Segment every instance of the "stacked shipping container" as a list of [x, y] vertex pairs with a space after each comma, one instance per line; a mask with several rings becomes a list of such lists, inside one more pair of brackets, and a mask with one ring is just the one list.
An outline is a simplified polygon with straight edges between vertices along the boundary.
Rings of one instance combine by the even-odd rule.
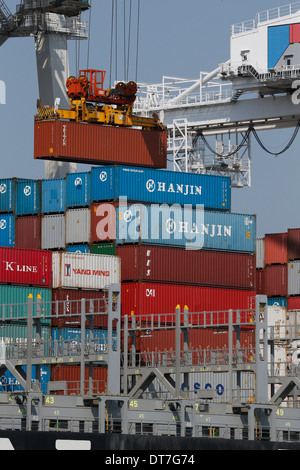
[[[256, 221], [253, 215], [231, 213], [231, 191], [229, 178], [172, 172], [138, 167], [106, 167], [92, 168], [91, 172], [70, 174], [65, 179], [43, 180], [32, 185], [39, 203], [38, 208], [23, 203], [23, 213], [15, 210], [15, 203], [10, 205], [1, 199], [5, 191], [0, 192], [1, 223], [5, 228], [9, 242], [2, 241], [0, 231], [0, 245], [30, 250], [35, 249], [51, 255], [52, 277], [50, 289], [52, 299], [57, 302], [57, 317], [52, 322], [52, 328], [80, 327], [80, 302], [69, 318], [60, 319], [60, 301], [72, 302], [87, 298], [86, 311], [90, 311], [89, 299], [103, 301], [99, 298], [107, 285], [112, 282], [122, 282], [122, 315], [131, 315], [168, 314], [173, 320], [176, 307], [180, 305], [181, 311], [186, 305], [192, 312], [207, 311], [222, 311], [230, 309], [253, 309], [256, 279], [255, 272], [255, 241]], [[107, 320], [100, 316], [92, 327], [102, 329], [107, 327]], [[156, 350], [165, 349], [163, 337], [158, 335], [155, 346]], [[227, 323], [227, 315], [218, 316], [213, 321]], [[70, 372], [61, 368], [60, 380]], [[16, 194], [16, 187], [19, 183], [14, 180], [11, 192]], [[105, 311], [105, 298], [99, 309]], [[195, 315], [192, 322], [197, 324], [199, 316]], [[203, 331], [199, 330], [202, 345], [203, 341]], [[200, 342], [200, 338], [194, 338], [195, 343]], [[4, 282], [10, 282], [7, 276]]]
[[289, 310], [296, 310], [300, 309], [300, 229], [288, 229], [287, 233], [266, 234], [264, 238], [257, 240], [257, 292], [268, 296], [270, 305], [274, 304], [285, 307]]

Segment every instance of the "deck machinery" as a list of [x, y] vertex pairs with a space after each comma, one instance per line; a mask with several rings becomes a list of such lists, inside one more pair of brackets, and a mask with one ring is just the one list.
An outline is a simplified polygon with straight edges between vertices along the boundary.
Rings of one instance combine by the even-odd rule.
[[[88, 442], [92, 449], [121, 450], [126, 444], [126, 449], [170, 449], [178, 450], [253, 448], [261, 449], [300, 448], [299, 409], [297, 405], [300, 382], [296, 368], [282, 375], [275, 374], [274, 345], [280, 338], [274, 327], [268, 328], [267, 297], [257, 295], [255, 308], [249, 313], [228, 311], [228, 322], [226, 326], [210, 321], [210, 314], [206, 312], [206, 321], [201, 326], [192, 322], [187, 308], [182, 312], [176, 308], [173, 324], [157, 318], [120, 317], [120, 285], [110, 285], [106, 299], [107, 311], [100, 313], [93, 309], [91, 301], [89, 311], [85, 311], [85, 301], [81, 300], [81, 325], [76, 341], [54, 337], [46, 341], [41, 334], [41, 324], [49, 317], [64, 318], [63, 311], [69, 319], [73, 312], [68, 300], [68, 310], [61, 310], [54, 302], [50, 305], [29, 297], [26, 307], [27, 340], [1, 344], [0, 353], [1, 373], [7, 369], [18, 379], [19, 385], [4, 387], [0, 395], [0, 437], [8, 437], [13, 448], [18, 448], [18, 436], [22, 436], [23, 444], [30, 436], [35, 436], [36, 446], [40, 445], [39, 436], [50, 435], [43, 441], [54, 447], [59, 439], [67, 445], [72, 441]], [[47, 392], [42, 393], [39, 370], [46, 365], [59, 366], [65, 364], [79, 365], [81, 371], [77, 390], [69, 390], [67, 382], [48, 382]], [[190, 349], [189, 336], [193, 329], [213, 327], [227, 335], [228, 345], [227, 349]], [[171, 330], [175, 338], [176, 350], [143, 351], [137, 347], [137, 336], [155, 335], [155, 329]], [[218, 393], [218, 389], [208, 385], [190, 389], [194, 374], [222, 375], [225, 379], [224, 394]], [[86, 320], [91, 325], [95, 315], [108, 315], [108, 338], [104, 341], [86, 333]], [[93, 375], [93, 367], [107, 367], [108, 376], [105, 393], [99, 393]], [[255, 344], [245, 346], [241, 341], [241, 330], [245, 327], [255, 332]], [[1, 325], [14, 321], [3, 306]], [[36, 379], [32, 380], [31, 369], [33, 365], [37, 368]], [[86, 366], [89, 370], [89, 379], [85, 377]], [[10, 433], [17, 430], [25, 433]], [[24, 373], [24, 364], [28, 373]]]

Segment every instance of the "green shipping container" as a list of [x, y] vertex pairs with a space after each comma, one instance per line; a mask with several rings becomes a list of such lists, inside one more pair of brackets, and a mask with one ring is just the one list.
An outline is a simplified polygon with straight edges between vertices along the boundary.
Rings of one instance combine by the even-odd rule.
[[[52, 301], [52, 289], [44, 288], [22, 286], [0, 285], [0, 320], [15, 319], [19, 319], [21, 318], [25, 320], [27, 317], [27, 308], [28, 296], [31, 294], [33, 298], [33, 316], [36, 316], [36, 306], [35, 304], [38, 294], [41, 298], [42, 315], [46, 316], [51, 314], [51, 304], [47, 304]], [[51, 322], [50, 319], [43, 322], [47, 324]]]
[[96, 244], [90, 245], [90, 252], [91, 254], [95, 254], [110, 255], [115, 256], [115, 244], [113, 243], [98, 243], [100, 244]]

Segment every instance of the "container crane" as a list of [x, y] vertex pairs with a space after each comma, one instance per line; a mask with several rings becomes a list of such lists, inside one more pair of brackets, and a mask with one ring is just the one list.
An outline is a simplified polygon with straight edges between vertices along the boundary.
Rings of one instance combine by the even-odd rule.
[[180, 171], [226, 175], [231, 177], [233, 187], [251, 186], [251, 152], [250, 137], [253, 135], [263, 149], [268, 151], [260, 141], [257, 131], [272, 129], [294, 129], [289, 143], [280, 153], [286, 150], [293, 141], [299, 129], [300, 112], [299, 101], [300, 57], [300, 1], [292, 4], [258, 13], [255, 18], [232, 26], [230, 46], [230, 59], [220, 65], [210, 73], [200, 72], [199, 79], [191, 80], [175, 77], [163, 77], [162, 83], [154, 84], [138, 84], [139, 93], [134, 105], [134, 112], [144, 114], [156, 112], [168, 130], [169, 143], [168, 152], [173, 158], [173, 167], [175, 171]]
[[[65, 86], [66, 81], [69, 75], [67, 40], [80, 40], [88, 38], [87, 27], [81, 20], [81, 13], [91, 8], [87, 0], [22, 0], [21, 4], [17, 6], [16, 13], [12, 14], [4, 1], [0, 0], [0, 47], [9, 37], [23, 37], [34, 36], [39, 90], [39, 104], [53, 106], [58, 98], [63, 107], [67, 107], [69, 102]], [[45, 178], [53, 178], [64, 177], [66, 173], [75, 172], [77, 168], [76, 164], [71, 162], [45, 162]]]

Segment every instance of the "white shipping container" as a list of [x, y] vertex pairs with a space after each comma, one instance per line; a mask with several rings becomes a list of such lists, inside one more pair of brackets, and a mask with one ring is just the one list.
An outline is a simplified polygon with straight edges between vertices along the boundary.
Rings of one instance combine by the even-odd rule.
[[259, 269], [263, 269], [265, 266], [265, 239], [263, 238], [257, 238], [256, 241], [256, 268]]
[[300, 295], [300, 261], [290, 261], [288, 264], [288, 295]]
[[65, 249], [65, 218], [64, 214], [58, 214], [56, 215], [46, 215], [42, 217], [41, 232], [41, 249]]
[[272, 306], [268, 306], [268, 332], [269, 336], [278, 339], [285, 339], [287, 334], [287, 312], [284, 307]]
[[77, 244], [88, 243], [90, 242], [91, 222], [91, 216], [89, 207], [84, 209], [71, 209], [66, 211], [66, 244]]
[[60, 252], [54, 252], [52, 258], [52, 288], [77, 288], [98, 290], [102, 290], [106, 288], [111, 284], [116, 283], [120, 283], [120, 264], [121, 262], [119, 257], [104, 255]]

